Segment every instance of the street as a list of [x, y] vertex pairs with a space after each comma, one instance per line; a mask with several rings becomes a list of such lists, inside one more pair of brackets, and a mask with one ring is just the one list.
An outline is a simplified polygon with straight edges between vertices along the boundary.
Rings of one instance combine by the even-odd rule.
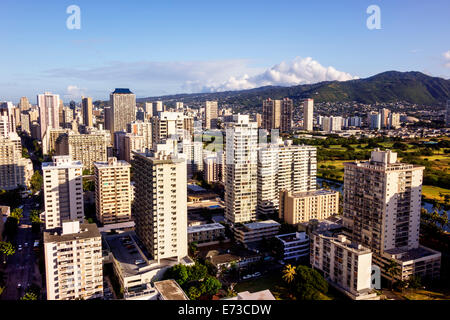
[[[3, 300], [19, 300], [25, 293], [27, 288], [33, 283], [41, 287], [42, 285], [41, 278], [38, 267], [36, 254], [33, 251], [33, 245], [34, 241], [31, 229], [30, 213], [33, 208], [35, 210], [33, 201], [29, 198], [23, 200], [23, 217], [19, 226], [16, 238], [12, 243], [16, 248], [15, 254], [7, 258], [6, 269], [4, 264], [3, 269], [5, 274], [6, 286], [4, 291], [0, 298]], [[18, 249], [19, 245], [23, 246], [21, 250]]]

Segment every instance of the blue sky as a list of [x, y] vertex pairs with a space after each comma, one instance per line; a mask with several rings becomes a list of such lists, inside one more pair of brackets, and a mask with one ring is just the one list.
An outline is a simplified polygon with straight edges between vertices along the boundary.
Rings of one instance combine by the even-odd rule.
[[[357, 77], [363, 78], [388, 70], [417, 71], [450, 79], [450, 0], [439, 0], [427, 2], [412, 0], [381, 1], [377, 0], [307, 1], [252, 1], [199, 1], [138, 1], [134, 0], [86, 1], [23, 1], [1, 0], [0, 5], [0, 36], [2, 47], [0, 57], [0, 100], [16, 101], [25, 94], [35, 104], [36, 94], [46, 90], [60, 94], [65, 101], [78, 100], [82, 94], [97, 99], [108, 99], [109, 92], [116, 87], [128, 87], [140, 97], [176, 93], [248, 88], [268, 84], [289, 85], [329, 80], [345, 80]], [[381, 10], [381, 30], [369, 30], [366, 26], [367, 6], [377, 4]], [[81, 8], [81, 30], [68, 30], [66, 8], [73, 3]]]

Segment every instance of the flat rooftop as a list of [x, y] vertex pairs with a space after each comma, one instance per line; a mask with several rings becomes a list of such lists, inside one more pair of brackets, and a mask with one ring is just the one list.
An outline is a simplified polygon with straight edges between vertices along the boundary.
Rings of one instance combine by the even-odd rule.
[[154, 286], [160, 294], [162, 296], [163, 300], [189, 300], [189, 299], [185, 293], [177, 283], [173, 280], [162, 280], [164, 281], [159, 281], [154, 283]]
[[273, 220], [264, 220], [266, 221], [255, 222], [243, 224], [243, 225], [246, 229], [253, 230], [261, 229], [271, 227], [279, 227], [280, 225], [279, 223]]
[[330, 190], [320, 189], [322, 190], [317, 190], [300, 192], [296, 192], [291, 195], [297, 198], [309, 197], [327, 195], [333, 195], [339, 192], [337, 191]]
[[91, 238], [100, 237], [101, 239], [101, 235], [98, 229], [96, 224], [82, 223], [84, 224], [80, 224], [80, 232], [68, 234], [62, 234], [62, 228], [58, 228], [53, 230], [44, 232], [44, 243], [55, 242], [61, 242], [72, 241], [82, 239], [87, 239]]
[[440, 256], [440, 253], [436, 251], [429, 248], [422, 246], [418, 246], [420, 247], [408, 250], [396, 248], [395, 249], [387, 250], [385, 252], [391, 255], [392, 255], [396, 256], [394, 258], [399, 261], [404, 262], [415, 260], [422, 258], [430, 257], [434, 255], [439, 254]]
[[309, 238], [306, 234], [306, 232], [301, 232], [297, 233], [285, 234], [276, 236], [276, 237], [286, 243], [289, 243], [301, 241], [305, 241], [309, 240]]
[[188, 233], [192, 233], [206, 231], [214, 230], [219, 229], [225, 229], [225, 228], [222, 224], [218, 223], [212, 223], [208, 224], [204, 224], [202, 225], [192, 226], [188, 227]]
[[241, 292], [237, 294], [237, 296], [227, 300], [276, 300], [270, 290], [266, 289], [261, 291], [251, 293], [248, 291]]

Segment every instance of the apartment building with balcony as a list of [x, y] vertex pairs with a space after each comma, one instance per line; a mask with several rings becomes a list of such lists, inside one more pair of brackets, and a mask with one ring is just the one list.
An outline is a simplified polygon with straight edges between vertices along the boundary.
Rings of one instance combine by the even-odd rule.
[[310, 239], [306, 233], [307, 232], [297, 232], [293, 233], [280, 235], [274, 237], [279, 240], [281, 244], [281, 258], [285, 263], [289, 263], [305, 259], [309, 259], [310, 243]]
[[113, 224], [127, 222], [131, 220], [131, 208], [132, 190], [130, 182], [130, 171], [131, 165], [125, 161], [118, 160], [114, 157], [110, 157], [107, 162], [94, 162], [95, 188], [95, 195], [96, 213], [98, 221], [102, 224]]
[[339, 213], [339, 192], [328, 190], [318, 190], [292, 193], [282, 189], [279, 194], [280, 202], [280, 217], [282, 217], [286, 223], [294, 225], [310, 221], [312, 219], [322, 220]]
[[372, 289], [372, 253], [370, 249], [347, 239], [344, 235], [332, 236], [326, 232], [320, 233], [314, 231], [311, 237], [310, 262], [312, 267], [323, 272], [324, 278], [333, 286], [354, 300], [378, 300], [377, 296]]
[[[344, 201], [343, 224], [346, 235], [354, 241], [370, 248], [374, 254], [373, 257], [374, 261], [381, 269], [383, 276], [390, 278], [386, 270], [391, 260], [396, 261], [402, 269], [397, 279], [406, 279], [411, 275], [417, 274], [425, 277], [434, 278], [439, 277], [440, 254], [432, 250], [419, 245], [420, 217], [423, 173], [424, 167], [415, 165], [398, 162], [396, 153], [389, 150], [385, 151], [376, 149], [372, 152], [370, 161], [360, 161], [345, 163], [344, 182]], [[420, 265], [429, 265], [425, 269], [415, 268], [415, 261]]]
[[260, 241], [264, 239], [269, 239], [273, 237], [279, 233], [280, 224], [273, 220], [264, 220], [266, 221], [255, 222], [235, 225], [233, 229], [235, 240], [245, 245], [247, 245], [251, 243]]
[[103, 298], [103, 272], [102, 253], [101, 236], [95, 224], [82, 224], [78, 221], [64, 221], [61, 228], [44, 232], [44, 247], [47, 300], [66, 300]]
[[54, 156], [51, 162], [46, 162], [42, 163], [43, 179], [43, 187], [45, 211], [42, 216], [45, 224], [45, 229], [51, 229], [61, 227], [62, 221], [73, 220], [84, 221], [83, 191], [82, 182], [82, 170], [83, 166], [81, 162], [72, 160], [70, 156]]
[[212, 223], [208, 224], [204, 224], [193, 226], [189, 226], [187, 230], [188, 232], [188, 242], [191, 243], [195, 242], [200, 245], [203, 244], [209, 244], [216, 243], [221, 240], [225, 240], [225, 228], [222, 224], [218, 223]]

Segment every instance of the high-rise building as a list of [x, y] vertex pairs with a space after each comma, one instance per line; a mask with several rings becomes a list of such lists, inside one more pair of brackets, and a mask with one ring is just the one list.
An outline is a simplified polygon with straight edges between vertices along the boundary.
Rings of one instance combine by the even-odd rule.
[[205, 129], [209, 129], [216, 128], [217, 124], [218, 114], [218, 102], [216, 101], [206, 101], [205, 104], [205, 108], [204, 127]]
[[74, 161], [68, 156], [53, 156], [53, 162], [42, 162], [44, 199], [45, 209], [44, 215], [45, 229], [52, 229], [61, 227], [61, 222], [71, 220], [75, 220], [84, 221], [83, 193], [82, 178], [82, 163], [79, 161]]
[[279, 192], [283, 190], [295, 192], [308, 191], [316, 190], [316, 177], [317, 157], [316, 159], [317, 148], [310, 146], [298, 146], [290, 145], [289, 143], [285, 144], [281, 141], [277, 144], [273, 144], [258, 150], [257, 183], [257, 213], [263, 215], [272, 213], [279, 208]]
[[352, 240], [370, 248], [374, 254], [374, 262], [386, 273], [386, 267], [392, 259], [397, 261], [402, 271], [399, 279], [404, 280], [412, 274], [434, 277], [439, 276], [440, 254], [432, 250], [419, 245], [420, 213], [421, 209], [422, 179], [424, 167], [415, 165], [397, 162], [397, 153], [390, 151], [381, 151], [377, 149], [372, 152], [370, 161], [344, 163], [345, 170], [344, 177], [344, 200], [343, 223], [348, 235]]
[[70, 155], [72, 159], [81, 161], [84, 169], [92, 170], [94, 162], [107, 160], [107, 148], [110, 144], [110, 135], [109, 131], [92, 129], [86, 134], [82, 134], [71, 132], [59, 136], [56, 141], [56, 155]]
[[343, 118], [339, 116], [332, 116], [328, 117], [324, 117], [322, 120], [322, 130], [328, 132], [340, 131], [342, 130], [343, 122]]
[[135, 135], [142, 136], [144, 140], [143, 142], [144, 144], [144, 148], [152, 149], [152, 124], [151, 122], [147, 120], [141, 121], [137, 120], [127, 125], [127, 132]]
[[398, 113], [390, 113], [389, 117], [388, 126], [389, 129], [395, 129], [400, 128], [400, 114]]
[[10, 133], [8, 137], [4, 137], [0, 136], [0, 189], [9, 190], [15, 189], [19, 186], [29, 187], [29, 182], [33, 174], [33, 166], [31, 160], [22, 157], [22, 146], [20, 137], [15, 133]]
[[44, 252], [45, 260], [47, 300], [72, 300], [81, 299], [85, 300], [103, 297], [103, 271], [101, 234], [95, 224], [82, 224], [78, 221], [65, 221], [60, 229], [44, 232]]
[[153, 103], [151, 102], [145, 102], [143, 106], [144, 111], [145, 113], [146, 119], [150, 119], [153, 115]]
[[82, 110], [83, 124], [88, 127], [93, 127], [93, 111], [92, 98], [90, 97], [82, 97]]
[[31, 129], [30, 127], [31, 123], [30, 119], [30, 115], [27, 111], [26, 113], [22, 113], [20, 114], [21, 126], [21, 131], [27, 133], [29, 136], [31, 133]]
[[228, 222], [235, 223], [248, 222], [256, 219], [257, 199], [257, 145], [258, 139], [257, 122], [249, 122], [249, 116], [237, 114], [233, 118], [234, 122], [230, 123], [230, 127], [226, 131], [226, 166], [225, 189], [225, 217]]
[[280, 127], [280, 131], [283, 132], [290, 132], [292, 128], [293, 116], [293, 102], [292, 100], [288, 98], [284, 98], [281, 102], [281, 106]]
[[164, 106], [162, 101], [156, 101], [153, 105], [154, 110], [153, 111], [153, 116], [159, 115], [158, 114], [158, 112], [164, 112], [165, 110], [164, 111]]
[[179, 111], [183, 111], [184, 105], [184, 103], [182, 102], [176, 102], [176, 110]]
[[127, 133], [123, 138], [123, 144], [119, 150], [120, 150], [119, 155], [120, 153], [120, 159], [125, 160], [125, 161], [130, 163], [133, 158], [133, 151], [140, 152], [145, 152], [146, 148], [147, 148], [144, 142], [144, 137], [142, 136], [129, 133]]
[[42, 142], [42, 146], [43, 154], [47, 154], [49, 152], [48, 147], [48, 134], [49, 129], [56, 129], [60, 128], [59, 114], [60, 108], [60, 100], [59, 95], [50, 93], [51, 92], [46, 92], [43, 94], [39, 94], [37, 97], [37, 102], [39, 110], [40, 137]]
[[278, 129], [280, 128], [281, 108], [281, 100], [273, 100], [269, 98], [263, 101], [262, 118], [262, 127], [267, 130]]
[[303, 130], [308, 131], [313, 131], [313, 118], [314, 100], [312, 99], [305, 99], [303, 102]]
[[0, 102], [0, 137], [2, 137], [7, 138], [11, 132], [16, 132], [16, 122], [14, 110], [14, 105], [10, 102]]
[[20, 111], [23, 112], [27, 111], [31, 109], [31, 105], [27, 97], [21, 97], [19, 104]]
[[152, 143], [153, 145], [161, 143], [165, 140], [172, 137], [173, 138], [184, 137], [184, 119], [185, 117], [182, 112], [161, 112], [156, 116], [152, 116], [152, 137], [153, 135]]
[[381, 130], [381, 114], [377, 112], [370, 112], [368, 115], [368, 124], [370, 129], [373, 130]]
[[382, 108], [380, 112], [381, 122], [381, 127], [384, 128], [388, 128], [389, 124], [389, 117], [390, 113], [391, 113], [389, 109], [383, 108]]
[[95, 188], [95, 193], [96, 213], [98, 221], [103, 224], [110, 224], [131, 221], [131, 195], [132, 191], [130, 181], [130, 171], [131, 165], [125, 161], [118, 160], [114, 157], [110, 157], [107, 162], [94, 162]]
[[185, 160], [178, 157], [171, 151], [174, 147], [155, 145], [155, 152], [140, 153], [134, 152], [134, 157], [132, 164], [134, 173], [135, 189], [134, 201], [132, 207], [132, 213], [136, 226], [136, 234], [152, 257], [159, 263], [164, 259], [173, 259], [179, 261], [188, 255], [187, 242], [187, 177]]
[[127, 124], [132, 122], [136, 120], [136, 96], [128, 89], [117, 88], [115, 91], [110, 94], [110, 101], [111, 109], [108, 113], [110, 120], [109, 124], [111, 133], [111, 138], [114, 139], [114, 132], [121, 131], [125, 131], [127, 128]]

